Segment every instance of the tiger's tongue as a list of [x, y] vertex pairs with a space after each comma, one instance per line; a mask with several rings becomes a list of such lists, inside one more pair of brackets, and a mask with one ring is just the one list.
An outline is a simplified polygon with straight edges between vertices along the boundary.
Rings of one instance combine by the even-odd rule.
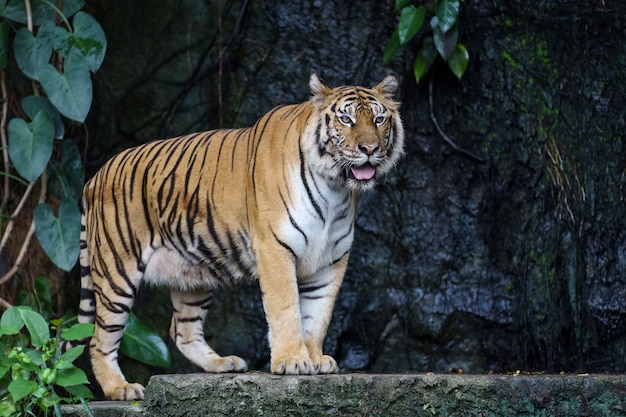
[[357, 180], [368, 180], [372, 178], [375, 174], [375, 169], [372, 165], [367, 164], [360, 167], [351, 167], [351, 169], [352, 173]]

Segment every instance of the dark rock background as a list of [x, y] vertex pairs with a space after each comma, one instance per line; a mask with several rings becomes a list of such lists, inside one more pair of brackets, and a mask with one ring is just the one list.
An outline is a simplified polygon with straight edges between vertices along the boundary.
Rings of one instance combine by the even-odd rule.
[[[387, 69], [382, 66], [382, 52], [398, 20], [391, 1], [338, 1], [157, 0], [145, 3], [92, 1], [87, 6], [104, 28], [110, 42], [103, 68], [96, 76], [95, 101], [89, 122], [88, 177], [116, 151], [153, 139], [220, 127], [248, 126], [276, 104], [307, 100], [309, 71], [315, 70], [330, 84], [375, 84], [391, 69], [401, 76], [400, 100], [407, 133], [407, 157], [376, 191], [361, 195], [356, 238], [347, 277], [339, 297], [325, 346], [344, 370], [387, 372], [426, 371], [504, 372], [518, 370], [557, 372], [626, 371], [626, 251], [624, 191], [626, 151], [624, 144], [626, 90], [625, 5], [617, 0], [552, 1], [532, 2], [480, 0], [461, 2], [459, 39], [470, 52], [470, 63], [461, 82], [442, 64], [433, 68], [433, 112], [448, 136], [461, 147], [485, 159], [481, 162], [449, 147], [435, 129], [430, 116], [428, 79], [416, 86], [411, 67], [429, 24]], [[248, 283], [234, 289], [220, 289], [207, 324], [207, 337], [217, 352], [245, 357], [253, 369], [266, 369], [269, 358], [263, 313], [257, 283]], [[166, 338], [169, 325], [169, 296], [162, 290], [144, 288], [137, 303], [137, 315]], [[168, 372], [192, 371], [193, 367], [175, 353], [175, 364]], [[159, 369], [134, 369], [126, 375], [141, 380]]]

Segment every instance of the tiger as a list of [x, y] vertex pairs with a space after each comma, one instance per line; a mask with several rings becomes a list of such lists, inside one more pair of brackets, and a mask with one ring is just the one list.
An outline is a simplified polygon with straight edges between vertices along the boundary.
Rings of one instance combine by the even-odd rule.
[[94, 375], [108, 400], [143, 400], [144, 386], [127, 381], [118, 364], [118, 352], [124, 328], [141, 283], [169, 286], [173, 310], [169, 334], [180, 352], [192, 363], [210, 373], [247, 371], [247, 361], [237, 356], [220, 356], [205, 342], [203, 324], [212, 300], [212, 288], [251, 279], [258, 281], [267, 324], [271, 374], [309, 375], [338, 373], [337, 361], [322, 350], [336, 298], [345, 274], [354, 234], [358, 192], [371, 189], [380, 177], [390, 171], [404, 154], [404, 129], [395, 95], [399, 78], [392, 72], [373, 88], [354, 86], [329, 87], [312, 71], [309, 81], [311, 99], [300, 104], [278, 105], [259, 119], [252, 127], [214, 130], [149, 142], [123, 151], [107, 161], [83, 187], [79, 262], [81, 279], [79, 322], [95, 324], [93, 337], [87, 342]]

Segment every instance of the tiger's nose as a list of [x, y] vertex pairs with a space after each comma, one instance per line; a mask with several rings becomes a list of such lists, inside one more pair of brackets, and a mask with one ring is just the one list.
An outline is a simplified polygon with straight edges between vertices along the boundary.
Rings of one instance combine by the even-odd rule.
[[359, 144], [358, 147], [360, 151], [366, 154], [371, 155], [377, 150], [379, 149], [379, 145], [377, 144]]

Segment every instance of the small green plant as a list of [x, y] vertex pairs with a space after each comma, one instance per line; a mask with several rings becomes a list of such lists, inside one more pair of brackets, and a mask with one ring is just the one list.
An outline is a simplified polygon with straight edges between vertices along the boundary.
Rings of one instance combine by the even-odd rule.
[[[0, 417], [51, 415], [61, 416], [59, 403], [82, 401], [88, 413], [92, 415], [84, 399], [94, 398], [87, 385], [88, 381], [84, 372], [72, 363], [84, 352], [85, 345], [76, 346], [63, 353], [59, 347], [62, 340], [70, 341], [84, 339], [93, 335], [93, 324], [77, 324], [65, 329], [61, 328], [62, 320], [52, 320], [49, 325], [40, 314], [25, 306], [16, 306], [5, 311], [0, 319], [0, 388], [0, 401]], [[51, 338], [51, 330], [57, 334]]]
[[410, 0], [395, 0], [395, 10], [401, 12], [398, 26], [392, 35], [385, 50], [383, 57], [383, 62], [386, 66], [420, 30], [427, 14], [428, 6], [434, 9], [434, 14], [430, 20], [432, 35], [425, 38], [414, 62], [414, 74], [417, 84], [426, 74], [439, 55], [459, 80], [463, 75], [469, 61], [468, 51], [464, 45], [458, 42], [458, 15], [460, 0], [435, 0], [418, 7], [412, 4]]

